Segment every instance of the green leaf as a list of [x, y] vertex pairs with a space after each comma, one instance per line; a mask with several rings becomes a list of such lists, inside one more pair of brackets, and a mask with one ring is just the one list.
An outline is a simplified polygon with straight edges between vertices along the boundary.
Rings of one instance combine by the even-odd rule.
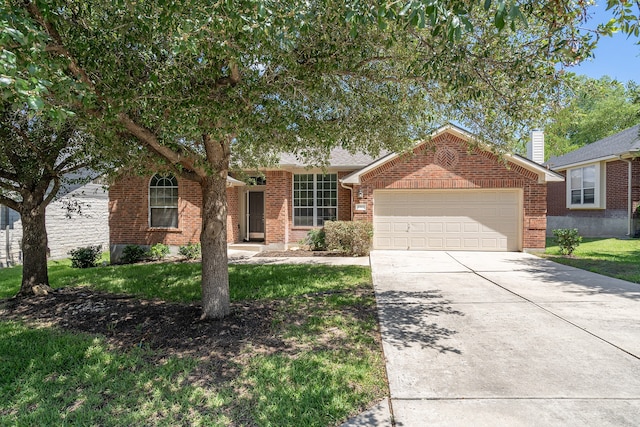
[[27, 99], [27, 103], [30, 108], [34, 110], [39, 110], [43, 108], [44, 106], [44, 101], [39, 97], [30, 97]]
[[355, 12], [353, 10], [349, 10], [346, 14], [345, 19], [346, 22], [351, 22], [353, 19], [355, 15]]
[[412, 1], [408, 1], [405, 5], [401, 10], [399, 14], [400, 16], [404, 16], [412, 7]]
[[505, 3], [504, 1], [500, 1], [495, 15], [494, 21], [494, 25], [500, 30], [504, 29], [505, 21]]

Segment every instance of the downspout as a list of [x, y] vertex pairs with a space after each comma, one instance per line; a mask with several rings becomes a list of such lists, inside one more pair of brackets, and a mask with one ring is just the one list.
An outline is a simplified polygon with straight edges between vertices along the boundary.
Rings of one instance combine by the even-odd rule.
[[633, 203], [632, 198], [632, 161], [627, 159], [623, 159], [622, 156], [619, 156], [620, 160], [627, 162], [628, 166], [628, 182], [627, 186], [628, 192], [628, 219], [627, 224], [628, 228], [627, 237], [633, 237], [632, 234], [632, 203]]
[[249, 192], [248, 189], [245, 193], [245, 228], [244, 239], [245, 243], [250, 241], [249, 236], [249, 219], [250, 221], [249, 214]]
[[353, 187], [349, 187], [345, 185], [341, 180], [340, 183], [341, 187], [342, 187], [349, 190], [350, 192], [350, 216], [352, 222], [354, 218], [353, 199]]

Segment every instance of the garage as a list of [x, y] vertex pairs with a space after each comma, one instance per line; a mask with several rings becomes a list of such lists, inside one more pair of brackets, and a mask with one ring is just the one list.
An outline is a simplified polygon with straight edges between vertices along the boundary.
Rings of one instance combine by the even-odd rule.
[[503, 189], [475, 190], [375, 190], [373, 194], [373, 203], [374, 249], [417, 250], [511, 251], [521, 251], [522, 209], [522, 189]]

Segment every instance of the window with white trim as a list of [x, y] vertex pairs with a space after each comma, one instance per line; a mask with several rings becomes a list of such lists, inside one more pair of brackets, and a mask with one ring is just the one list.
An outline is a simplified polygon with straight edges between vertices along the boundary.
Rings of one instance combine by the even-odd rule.
[[149, 185], [149, 223], [151, 228], [178, 228], [178, 185], [177, 178], [171, 174], [156, 174], [151, 179]]
[[294, 226], [323, 226], [325, 221], [333, 220], [337, 220], [337, 174], [295, 174], [293, 181], [293, 220]]
[[584, 167], [574, 168], [567, 171], [567, 203], [568, 207], [578, 208], [583, 207], [599, 207], [600, 203], [600, 169], [599, 165], [590, 165]]

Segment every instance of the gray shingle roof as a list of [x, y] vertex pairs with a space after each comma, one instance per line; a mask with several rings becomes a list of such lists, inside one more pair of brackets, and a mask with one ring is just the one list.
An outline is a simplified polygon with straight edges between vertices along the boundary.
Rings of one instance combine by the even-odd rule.
[[561, 168], [565, 166], [605, 157], [610, 156], [616, 156], [640, 150], [640, 125], [636, 125], [611, 136], [604, 138], [600, 140], [586, 145], [578, 149], [564, 155], [550, 158], [545, 164], [554, 169]]
[[[363, 167], [371, 163], [378, 158], [388, 153], [383, 151], [377, 158], [361, 152], [352, 153], [340, 147], [336, 147], [331, 151], [328, 163], [330, 167], [345, 167], [350, 166], [359, 167]], [[297, 166], [302, 167], [307, 166], [304, 162], [294, 154], [286, 153], [280, 156], [280, 166]]]

